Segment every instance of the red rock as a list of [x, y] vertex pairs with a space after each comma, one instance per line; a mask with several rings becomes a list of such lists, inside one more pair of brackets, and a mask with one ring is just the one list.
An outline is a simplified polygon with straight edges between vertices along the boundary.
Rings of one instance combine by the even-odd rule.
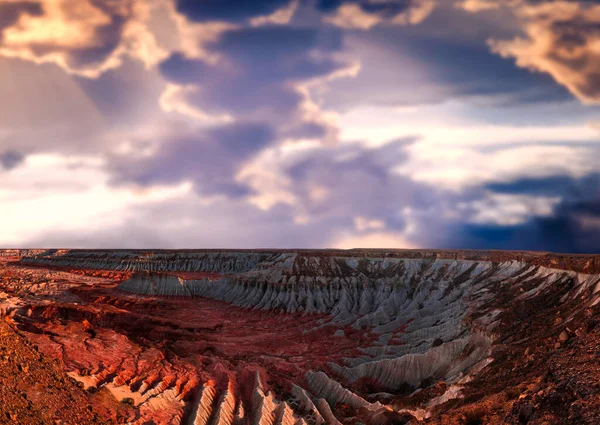
[[[600, 263], [596, 257], [503, 252], [354, 250], [348, 251], [187, 251], [126, 252], [60, 250], [53, 254], [31, 251], [32, 256], [0, 269], [0, 290], [12, 296], [10, 324], [27, 340], [37, 345], [42, 356], [55, 359], [63, 371], [83, 383], [91, 408], [107, 421], [164, 424], [193, 422], [228, 425], [255, 422], [265, 425], [302, 425], [321, 421], [386, 425], [429, 414], [431, 423], [458, 423], [462, 401], [432, 405], [428, 404], [451, 391], [477, 401], [504, 391], [505, 382], [512, 388], [543, 377], [545, 365], [555, 359], [546, 342], [559, 310], [575, 329], [587, 328], [591, 302], [582, 304], [581, 296], [594, 301], [594, 275], [570, 274], [600, 272]], [[571, 296], [563, 284], [567, 279], [578, 279]], [[534, 391], [536, 403], [545, 403], [546, 392]], [[513, 405], [497, 407], [509, 417]], [[569, 335], [563, 330], [558, 341], [567, 342]], [[199, 415], [199, 405], [209, 413]], [[31, 373], [27, 364], [20, 373]], [[133, 293], [142, 289], [148, 296]]]

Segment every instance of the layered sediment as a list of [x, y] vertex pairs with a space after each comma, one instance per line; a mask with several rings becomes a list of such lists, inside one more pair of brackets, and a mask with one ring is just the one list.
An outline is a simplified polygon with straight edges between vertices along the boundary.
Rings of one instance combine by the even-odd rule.
[[[100, 251], [31, 251], [15, 266], [24, 270], [62, 270], [53, 273], [71, 273], [81, 269], [88, 277], [104, 273], [100, 284], [82, 278], [44, 285], [45, 295], [72, 296], [72, 304], [53, 307], [36, 299], [7, 297], [3, 311], [21, 321], [21, 330], [60, 359], [72, 375], [88, 386], [107, 389], [116, 398], [132, 400], [131, 421], [160, 423], [288, 425], [354, 423], [397, 423], [433, 420], [445, 404], [463, 396], [473, 379], [486, 373], [495, 360], [495, 349], [504, 339], [511, 304], [534, 305], [551, 296], [566, 322], [598, 306], [600, 299], [600, 263], [597, 257], [505, 252], [356, 250], [346, 251]], [[67, 322], [75, 320], [78, 326], [52, 324], [50, 308]], [[448, 385], [448, 391], [439, 393], [437, 383]], [[110, 273], [125, 272], [111, 280]]]

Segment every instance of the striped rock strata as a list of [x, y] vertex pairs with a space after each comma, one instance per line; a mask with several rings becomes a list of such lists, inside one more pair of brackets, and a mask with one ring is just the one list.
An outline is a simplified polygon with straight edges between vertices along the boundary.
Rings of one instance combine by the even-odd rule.
[[[351, 417], [383, 424], [396, 422], [410, 413], [415, 421], [432, 415], [427, 408], [460, 396], [462, 386], [476, 373], [485, 373], [485, 368], [493, 359], [492, 351], [507, 303], [498, 301], [509, 292], [519, 301], [542, 297], [554, 288], [568, 287], [559, 303], [566, 303], [583, 298], [580, 309], [594, 307], [600, 300], [600, 278], [598, 274], [550, 267], [550, 262], [536, 257], [482, 253], [479, 260], [474, 253], [344, 251], [188, 251], [181, 252], [91, 251], [35, 252], [20, 261], [23, 266], [122, 271], [132, 272], [131, 276], [103, 294], [116, 306], [123, 302], [136, 303], [132, 298], [158, 300], [165, 305], [204, 306], [210, 300], [222, 302], [260, 320], [279, 320], [286, 315], [305, 318], [297, 338], [302, 345], [289, 354], [290, 346], [255, 353], [252, 349], [230, 356], [231, 346], [245, 341], [243, 334], [235, 337], [230, 343], [221, 341], [213, 348], [182, 330], [171, 341], [188, 356], [210, 353], [229, 359], [207, 372], [199, 366], [169, 366], [154, 379], [147, 379], [135, 389], [135, 377], [126, 377], [120, 367], [95, 374], [92, 385], [128, 386], [136, 407], [173, 409], [176, 413], [167, 420], [191, 424], [222, 425], [248, 423], [263, 425], [339, 424]], [[419, 408], [398, 409], [386, 401], [434, 385], [438, 380], [453, 385], [450, 393], [426, 400]], [[197, 384], [185, 383], [175, 377], [189, 367], [197, 369]], [[356, 338], [355, 346], [334, 353], [337, 343]], [[198, 307], [198, 324], [209, 307]], [[313, 358], [311, 352], [317, 346], [326, 351]], [[164, 317], [155, 325], [162, 330], [166, 320], [175, 318]], [[264, 359], [271, 359], [274, 370], [265, 367]], [[239, 323], [245, 327], [244, 313], [239, 313]], [[332, 352], [327, 355], [327, 340]], [[165, 379], [167, 372], [174, 378]]]

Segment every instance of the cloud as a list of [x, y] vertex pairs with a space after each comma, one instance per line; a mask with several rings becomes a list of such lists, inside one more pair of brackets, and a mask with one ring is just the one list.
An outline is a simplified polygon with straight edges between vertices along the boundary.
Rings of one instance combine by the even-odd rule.
[[194, 182], [197, 192], [210, 196], [219, 195], [235, 198], [246, 195], [248, 191], [247, 187], [236, 182], [234, 177], [241, 164], [274, 141], [274, 135], [270, 127], [262, 124], [246, 123], [237, 123], [213, 128], [205, 131], [190, 128], [186, 131], [176, 127], [159, 140], [151, 138], [147, 141], [151, 147], [147, 154], [140, 154], [141, 143], [132, 148], [139, 153], [135, 155], [125, 151], [122, 155], [115, 155], [110, 158], [110, 169], [113, 175], [112, 183], [120, 185], [133, 183], [148, 187], [159, 184], [177, 184], [186, 181]]
[[[566, 144], [548, 144], [538, 143], [501, 147], [486, 152], [486, 149], [433, 145], [426, 147], [425, 143], [415, 147], [411, 163], [403, 171], [417, 180], [439, 185], [445, 188], [459, 190], [466, 187], [484, 184], [501, 179], [509, 181], [521, 177], [537, 178], [565, 173], [576, 177], [580, 177], [598, 169], [595, 158], [599, 153], [599, 148], [590, 144], [582, 146], [570, 146]], [[470, 164], [469, 168], [463, 165]], [[539, 158], [544, 158], [542, 163]]]
[[583, 225], [580, 220], [566, 212], [557, 217], [541, 218], [535, 218], [523, 224], [512, 226], [488, 225], [465, 225], [461, 223], [457, 223], [444, 229], [447, 237], [442, 241], [437, 239], [434, 243], [440, 248], [463, 249], [491, 249], [546, 251], [568, 253], [599, 253], [600, 249], [597, 240], [600, 235], [600, 227], [596, 226], [592, 228]]
[[[449, 226], [446, 230], [447, 237], [445, 242], [437, 241], [438, 246], [447, 247], [485, 249], [492, 247], [496, 249], [510, 249], [548, 251], [571, 253], [600, 253], [600, 216], [598, 212], [599, 204], [597, 199], [574, 205], [559, 204], [551, 215], [541, 217], [535, 216], [520, 224], [512, 225], [496, 225], [458, 224], [453, 228]], [[588, 210], [595, 211], [591, 214]]]
[[[149, 122], [160, 122], [164, 115], [158, 100], [165, 89], [167, 85], [161, 77], [157, 69], [148, 69], [139, 61], [127, 57], [119, 68], [106, 71], [97, 78], [93, 79], [78, 77], [71, 78], [79, 87], [84, 97], [92, 104], [101, 117], [103, 128], [106, 132], [117, 128], [138, 128]], [[57, 100], [53, 100], [55, 105]]]
[[490, 40], [491, 50], [505, 58], [514, 58], [519, 67], [551, 75], [555, 81], [567, 88], [571, 93], [582, 101], [591, 104], [600, 102], [600, 55], [597, 46], [600, 41], [600, 6], [596, 2], [559, 0], [555, 1], [516, 0], [506, 3], [489, 1], [469, 2], [473, 6], [466, 9], [475, 12], [494, 5], [510, 6], [519, 21], [524, 35], [508, 40]]
[[455, 4], [457, 8], [459, 8], [472, 13], [475, 13], [483, 11], [494, 10], [498, 9], [502, 6], [495, 0], [463, 0]]
[[142, 2], [131, 0], [120, 2], [85, 0], [50, 0], [23, 2], [12, 0], [1, 0], [0, 11], [8, 12], [7, 17], [0, 21], [0, 56], [23, 59], [39, 63], [55, 63], [70, 73], [94, 79], [107, 70], [119, 67], [125, 56], [134, 57], [149, 66], [153, 65], [166, 56], [166, 52], [161, 49], [147, 26], [151, 11], [157, 2]]
[[[159, 183], [142, 187], [133, 184], [116, 186], [109, 183], [113, 177], [102, 158], [93, 156], [36, 155], [28, 156], [21, 166], [4, 175], [0, 185], [0, 198], [3, 220], [0, 224], [1, 246], [106, 248], [156, 248], [241, 247], [250, 248], [326, 246], [341, 225], [334, 220], [314, 222], [309, 226], [298, 226], [293, 220], [293, 213], [289, 207], [279, 205], [267, 211], [261, 210], [241, 199], [227, 199], [218, 196], [209, 197], [195, 193], [191, 182]], [[230, 143], [238, 143], [235, 137]]]
[[[523, 177], [544, 177], [561, 174], [579, 177], [598, 170], [596, 158], [600, 152], [600, 145], [597, 130], [587, 125], [587, 116], [565, 115], [565, 105], [556, 105], [554, 109], [522, 106], [507, 114], [502, 107], [488, 112], [495, 118], [491, 123], [488, 115], [481, 115], [480, 109], [489, 111], [490, 107], [484, 108], [458, 102], [409, 108], [359, 107], [339, 114], [340, 141], [364, 140], [369, 146], [378, 146], [399, 135], [415, 134], [418, 140], [406, 147], [407, 160], [399, 164], [396, 170], [411, 179], [451, 191], [461, 191], [470, 186], [478, 186], [500, 180], [510, 181]], [[539, 121], [534, 119], [532, 109], [540, 113]]]
[[163, 104], [168, 110], [182, 112], [189, 116], [205, 120], [218, 117], [230, 120], [247, 120], [268, 122], [275, 128], [280, 138], [302, 138], [321, 137], [335, 132], [331, 124], [310, 99], [309, 94], [303, 87], [312, 81], [327, 78], [349, 67], [349, 62], [340, 56], [342, 45], [341, 34], [335, 30], [327, 31], [311, 28], [296, 28], [269, 25], [225, 30], [216, 41], [206, 44], [209, 50], [218, 54], [219, 60], [215, 62], [191, 58], [182, 53], [174, 53], [160, 65], [161, 74], [170, 82], [170, 92], [164, 95]]
[[[571, 94], [594, 101], [597, 7], [585, 2], [465, 1], [441, 5], [432, 13], [432, 0], [203, 2], [161, 0], [135, 1], [82, 0], [0, 1], [0, 97], [7, 100], [0, 107], [0, 197], [4, 227], [0, 226], [3, 244], [92, 247], [404, 247], [525, 248], [582, 251], [599, 250], [598, 132], [586, 124], [596, 110], [582, 105]], [[525, 37], [517, 44], [512, 21], [487, 30], [489, 20], [512, 9]], [[496, 41], [492, 52], [481, 37], [489, 33]], [[495, 53], [531, 62], [519, 66]]]
[[259, 16], [255, 17], [250, 20], [250, 24], [253, 26], [259, 26], [272, 24], [276, 24], [280, 25], [289, 24], [295, 14], [301, 0], [293, 0], [289, 2], [289, 4], [267, 15]]
[[11, 150], [0, 153], [0, 165], [6, 170], [10, 170], [20, 165], [24, 160], [24, 155], [18, 151]]
[[329, 82], [320, 93], [325, 107], [346, 110], [366, 105], [395, 106], [437, 104], [451, 100], [496, 103], [511, 107], [521, 104], [563, 102], [573, 98], [571, 94], [545, 74], [529, 72], [492, 53], [484, 43], [467, 42], [450, 38], [434, 38], [402, 28], [388, 28], [369, 35], [356, 34], [345, 37], [345, 47], [360, 64], [360, 70], [354, 78], [339, 79]]
[[400, 25], [419, 24], [428, 17], [435, 7], [435, 0], [386, 0], [382, 1], [368, 0], [319, 0], [316, 5], [321, 11], [326, 13], [325, 22], [337, 26], [348, 29], [368, 30], [377, 25], [383, 24], [392, 25]]
[[[162, 185], [144, 188], [106, 186], [107, 177], [98, 160], [83, 157], [71, 160], [69, 166], [62, 158], [32, 157], [0, 189], [0, 198], [10, 223], [2, 229], [3, 245], [54, 247], [60, 246], [79, 247], [183, 248], [216, 247], [231, 248], [282, 247], [336, 247], [340, 248], [365, 247], [416, 248], [420, 247], [547, 250], [563, 252], [600, 252], [600, 182], [597, 175], [591, 174], [579, 179], [557, 176], [527, 181], [516, 180], [456, 194], [417, 184], [413, 189], [435, 194], [430, 203], [415, 202], [414, 198], [391, 191], [393, 184], [386, 184], [379, 190], [387, 199], [370, 194], [378, 188], [367, 181], [360, 187], [352, 180], [353, 197], [377, 204], [372, 211], [362, 210], [358, 216], [350, 208], [344, 212], [327, 208], [310, 212], [308, 220], [297, 221], [298, 205], [278, 203], [265, 210], [247, 203], [245, 199], [206, 198], [193, 192], [189, 184]], [[562, 198], [550, 209], [533, 207], [516, 221], [502, 221], [494, 217], [473, 221], [478, 211], [475, 207], [484, 193], [508, 202], [517, 209], [531, 205], [531, 196], [540, 199], [549, 196]], [[319, 183], [327, 190], [312, 194], [314, 203], [332, 203], [344, 198], [332, 196], [331, 191], [340, 187], [347, 175]], [[355, 148], [351, 150], [358, 154], [357, 158], [384, 155], [385, 150]], [[350, 162], [347, 149], [340, 149], [338, 155], [328, 155], [332, 161]], [[68, 211], [69, 221], [62, 220], [65, 210], [59, 206], [67, 202], [77, 206], [76, 211]], [[301, 162], [315, 154], [299, 157], [290, 154], [288, 166]], [[458, 214], [449, 214], [456, 207], [472, 201], [474, 208], [458, 210]], [[48, 166], [54, 170], [52, 183], [42, 178]], [[44, 184], [32, 190], [32, 179]], [[30, 205], [44, 205], [43, 211]]]
[[380, 220], [372, 219], [368, 219], [364, 217], [359, 216], [354, 218], [354, 224], [356, 229], [360, 232], [368, 230], [377, 230], [384, 229], [385, 225], [384, 221]]
[[[594, 172], [588, 173], [580, 177], [575, 177], [563, 174], [559, 174], [541, 178], [523, 178], [506, 182], [495, 182], [488, 185], [486, 189], [502, 194], [532, 195], [537, 196], [560, 196], [564, 205], [559, 206], [563, 209], [566, 204], [571, 209], [576, 209], [578, 205], [583, 207], [579, 211], [586, 212], [584, 207], [590, 200], [593, 205], [600, 197], [600, 169]], [[600, 210], [587, 210], [600, 215]]]
[[[402, 25], [417, 24], [423, 21], [431, 12], [435, 6], [434, 0], [387, 0], [383, 1], [371, 0], [317, 0], [316, 5], [318, 11], [325, 14], [324, 21], [333, 25], [349, 29], [361, 29], [365, 30], [380, 24]], [[300, 0], [264, 0], [248, 2], [233, 0], [222, 1], [216, 0], [210, 0], [201, 2], [190, 0], [176, 0], [176, 10], [183, 15], [195, 22], [205, 23], [213, 21], [221, 21], [239, 24], [244, 23], [249, 23], [254, 26], [269, 24], [286, 24], [291, 21], [299, 5]], [[302, 2], [308, 4], [312, 2]]]
[[107, 71], [94, 80], [70, 75], [54, 64], [36, 64], [25, 60], [0, 58], [0, 97], [6, 101], [0, 103], [0, 152], [11, 150], [28, 155], [34, 153], [51, 153], [67, 155], [99, 154], [118, 149], [143, 133], [155, 133], [173, 119], [163, 112], [157, 101], [166, 84], [156, 70], [147, 70], [140, 61], [126, 60], [120, 68]]
[[359, 142], [345, 142], [335, 146], [324, 146], [316, 144], [277, 146], [268, 149], [244, 166], [238, 175], [238, 180], [248, 185], [252, 190], [249, 201], [263, 210], [269, 210], [278, 205], [288, 205], [292, 208], [295, 222], [308, 226], [312, 223], [326, 220], [336, 222], [335, 230], [341, 232], [336, 237], [346, 239], [354, 235], [366, 235], [372, 232], [381, 233], [387, 231], [402, 232], [406, 226], [400, 212], [407, 206], [422, 208], [434, 201], [437, 191], [395, 172], [395, 168], [407, 160], [407, 147], [414, 143], [414, 137], [391, 141], [381, 147], [369, 147]]
[[466, 217], [466, 222], [475, 224], [516, 225], [523, 223], [533, 216], [538, 217], [548, 217], [552, 215], [555, 207], [562, 199], [556, 196], [552, 197], [525, 195], [486, 193], [486, 195], [478, 199], [465, 204], [458, 204], [459, 209]]
[[288, 0], [255, 0], [251, 1], [237, 0], [205, 0], [201, 1], [191, 0], [176, 0], [176, 7], [178, 11], [193, 20], [199, 22], [216, 21], [242, 22], [252, 18], [272, 15], [281, 9], [286, 9], [292, 1]]
[[0, 4], [0, 31], [7, 27], [9, 27], [17, 22], [22, 14], [25, 14], [34, 16], [38, 16], [42, 14], [42, 9], [41, 4], [33, 1], [5, 1]]
[[[398, 218], [398, 212], [405, 204], [419, 205], [420, 188], [392, 171], [393, 165], [404, 160], [404, 150], [411, 139], [394, 141], [387, 146], [375, 149], [355, 144], [348, 146], [323, 146], [316, 143], [302, 148], [297, 145], [269, 145], [269, 136], [263, 128], [248, 126], [233, 128], [227, 126], [210, 131], [203, 140], [173, 140], [152, 152], [138, 151], [135, 157], [144, 159], [135, 162], [130, 154], [123, 158], [122, 169], [115, 170], [115, 162], [107, 164], [101, 159], [81, 158], [81, 163], [62, 167], [63, 159], [34, 157], [24, 170], [29, 174], [14, 177], [28, 188], [34, 175], [39, 180], [47, 167], [55, 167], [57, 172], [44, 193], [20, 193], [19, 185], [5, 193], [3, 203], [15, 217], [28, 206], [27, 200], [41, 199], [47, 216], [22, 236], [28, 246], [149, 247], [159, 242], [163, 247], [303, 247], [352, 246], [382, 243], [389, 246], [406, 247], [410, 242], [404, 235], [405, 224]], [[263, 154], [274, 150], [281, 157], [275, 172], [277, 181], [290, 179], [294, 202], [277, 201], [265, 209], [249, 201], [253, 194], [273, 194], [270, 190], [260, 185], [253, 173], [232, 179], [237, 168], [254, 165], [268, 171], [270, 165]], [[82, 218], [65, 221], [57, 229], [58, 205], [66, 201], [79, 205], [71, 214], [78, 214]], [[118, 185], [111, 184], [116, 172], [125, 173]], [[33, 221], [37, 210], [33, 209], [22, 217]], [[15, 233], [25, 225], [18, 220]], [[88, 201], [95, 193], [98, 197], [94, 202]], [[398, 197], [396, 201], [390, 203], [390, 197]], [[3, 242], [12, 240], [6, 235]]]
[[47, 232], [52, 232], [75, 235], [79, 232], [96, 232], [101, 233], [103, 229], [118, 225], [130, 217], [135, 217], [136, 210], [187, 196], [190, 192], [190, 184], [185, 182], [177, 185], [159, 185], [143, 190], [130, 187], [112, 188], [108, 186], [108, 175], [105, 170], [105, 164], [101, 158], [88, 155], [69, 156], [54, 154], [33, 154], [22, 160], [19, 166], [12, 169], [10, 173], [3, 173], [0, 185], [0, 202], [2, 206], [2, 220], [0, 224], [1, 246], [16, 246], [31, 238], [35, 238]]
[[[567, 176], [560, 174], [534, 178], [521, 178], [510, 181], [501, 181], [467, 191], [457, 196], [447, 197], [444, 206], [447, 212], [459, 206], [455, 214], [440, 214], [441, 209], [426, 211], [414, 211], [407, 219], [413, 227], [412, 237], [420, 241], [422, 245], [444, 248], [501, 249], [533, 250], [578, 253], [600, 253], [600, 175], [596, 171], [580, 177]], [[481, 205], [484, 198], [500, 201], [502, 205]], [[482, 207], [483, 217], [478, 212], [478, 207]]]
[[[325, 247], [329, 245], [332, 230], [337, 224], [332, 222], [319, 223], [309, 227], [295, 225], [290, 219], [285, 209], [264, 212], [242, 201], [218, 201], [208, 204], [196, 197], [188, 195], [184, 197], [172, 197], [168, 202], [143, 204], [119, 211], [122, 217], [120, 224], [104, 225], [101, 229], [97, 228], [74, 225], [63, 226], [55, 231], [48, 228], [37, 228], [20, 239], [19, 246], [37, 247], [108, 248], [142, 248], [155, 249], [159, 247], [170, 249], [179, 249], [218, 248], [229, 249], [233, 247], [250, 249], [271, 248]], [[3, 246], [10, 245], [2, 241]]]

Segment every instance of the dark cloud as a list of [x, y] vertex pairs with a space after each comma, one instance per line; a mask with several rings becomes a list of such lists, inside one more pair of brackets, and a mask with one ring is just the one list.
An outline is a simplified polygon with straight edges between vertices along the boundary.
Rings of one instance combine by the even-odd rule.
[[210, 65], [200, 60], [186, 59], [179, 54], [175, 54], [160, 65], [161, 72], [168, 80], [180, 84], [197, 85], [203, 89], [186, 96], [187, 102], [196, 107], [213, 114], [231, 112], [238, 114], [250, 114], [262, 109], [269, 113], [291, 113], [301, 100], [301, 96], [290, 87], [282, 84], [280, 80], [271, 81], [267, 76], [262, 75], [254, 70], [264, 66], [258, 62], [255, 67], [251, 61], [249, 70], [239, 58], [234, 66], [226, 66]]
[[[436, 240], [435, 246], [442, 248], [529, 250], [574, 253], [600, 253], [600, 207], [600, 201], [591, 201], [582, 204], [574, 205], [562, 205], [551, 217], [533, 217], [521, 224], [509, 226], [493, 225], [484, 225], [457, 223], [444, 229], [445, 233], [442, 241]], [[594, 214], [584, 215], [581, 210], [594, 210]]]
[[302, 206], [303, 212], [314, 218], [335, 217], [342, 221], [351, 222], [356, 217], [381, 220], [400, 230], [405, 224], [400, 214], [404, 207], [412, 207], [423, 208], [435, 199], [435, 190], [425, 190], [425, 186], [395, 172], [394, 168], [404, 163], [407, 158], [406, 148], [416, 140], [414, 137], [392, 141], [380, 147], [369, 148], [359, 144], [353, 144], [314, 149], [296, 157], [283, 171], [284, 177], [292, 182], [291, 189]]
[[[218, 83], [232, 82], [236, 77], [253, 81], [244, 81], [260, 85], [270, 85], [309, 79], [330, 73], [346, 65], [335, 60], [328, 54], [342, 50], [342, 40], [340, 32], [333, 30], [326, 30], [271, 26], [266, 27], [246, 28], [226, 31], [218, 41], [208, 44], [208, 48], [226, 56], [227, 60], [213, 66], [200, 60], [186, 59], [181, 53], [175, 53], [160, 65], [161, 71], [165, 77], [174, 82], [185, 84], [195, 83], [208, 86], [211, 81]], [[224, 85], [218, 89], [227, 89]]]
[[83, 94], [92, 102], [97, 111], [101, 114], [104, 126], [117, 127], [131, 127], [143, 125], [149, 120], [153, 120], [162, 113], [158, 100], [166, 87], [164, 82], [156, 70], [148, 71], [141, 62], [129, 59], [125, 59], [119, 68], [107, 71], [95, 79], [76, 77], [72, 78], [81, 89]]
[[[269, 15], [291, 4], [292, 0], [264, 0], [252, 1], [230, 0], [205, 0], [201, 1], [191, 0], [177, 0], [176, 4], [177, 10], [185, 15], [190, 19], [198, 22], [221, 21], [240, 23], [255, 17]], [[333, 14], [341, 7], [345, 5], [356, 5], [364, 14], [391, 21], [398, 17], [423, 7], [430, 0], [316, 0], [316, 7], [319, 12], [326, 14]], [[301, 0], [304, 4], [312, 6], [315, 2], [308, 0]]]
[[542, 196], [552, 195], [557, 193], [565, 193], [573, 188], [575, 181], [571, 176], [552, 176], [544, 178], [527, 178], [509, 182], [501, 182], [491, 183], [487, 185], [488, 189], [496, 193], [507, 194], [526, 194]]
[[17, 167], [24, 161], [25, 157], [22, 153], [13, 150], [9, 150], [2, 153], [0, 153], [0, 165], [6, 170], [10, 170]]
[[[463, 42], [450, 39], [433, 38], [415, 33], [410, 27], [373, 29], [370, 34], [359, 37], [355, 36], [347, 42], [361, 63], [361, 69], [357, 77], [332, 81], [327, 85], [324, 100], [327, 106], [345, 108], [368, 104], [384, 106], [429, 104], [442, 102], [449, 99], [476, 97], [489, 98], [500, 98], [499, 103], [506, 105], [558, 102], [574, 99], [571, 94], [546, 74], [536, 73], [517, 67], [512, 63], [492, 53], [484, 43]], [[413, 90], [418, 84], [419, 90]]]
[[335, 59], [332, 55], [342, 49], [341, 34], [336, 30], [327, 30], [273, 26], [237, 29], [225, 32], [220, 39], [207, 47], [224, 56], [223, 60], [213, 65], [199, 60], [187, 58], [177, 52], [159, 66], [164, 78], [177, 84], [197, 86], [199, 90], [185, 94], [185, 102], [209, 114], [229, 114], [246, 119], [267, 121], [278, 128], [280, 135], [291, 136], [322, 134], [326, 132], [325, 125], [316, 121], [310, 122], [299, 119], [299, 107], [304, 98], [295, 86], [300, 82], [327, 75], [346, 66], [345, 62]]
[[531, 70], [547, 73], [581, 100], [587, 103], [600, 103], [600, 55], [595, 47], [600, 39], [600, 26], [597, 17], [600, 12], [600, 4], [596, 1], [581, 1], [556, 2], [533, 0], [511, 2], [510, 6], [521, 25], [523, 34], [511, 40], [492, 40], [491, 45], [494, 52], [505, 58], [514, 58], [517, 66]]
[[145, 186], [156, 184], [167, 184], [190, 180], [195, 183], [199, 193], [213, 195], [223, 195], [235, 198], [248, 194], [248, 189], [235, 181], [235, 175], [242, 163], [247, 160], [274, 140], [274, 135], [270, 127], [262, 124], [244, 123], [238, 123], [203, 131], [182, 133], [176, 133], [165, 140], [159, 141], [158, 151], [150, 157], [111, 157], [111, 170], [114, 174], [114, 184], [130, 182]]
[[[406, 42], [405, 47], [410, 56], [417, 58], [427, 64], [429, 69], [433, 70], [435, 80], [449, 87], [454, 94], [463, 95], [481, 95], [510, 94], [517, 95], [519, 103], [562, 101], [572, 99], [565, 89], [558, 85], [549, 77], [543, 74], [538, 74], [514, 67], [514, 65], [490, 53], [485, 45], [456, 43], [451, 41], [432, 40], [417, 38]], [[496, 76], [502, 74], [502, 79]]]
[[471, 224], [457, 224], [455, 228], [446, 228], [445, 241], [436, 245], [442, 248], [463, 249], [493, 249], [516, 250], [546, 251], [578, 253], [584, 251], [575, 242], [574, 228], [571, 222], [563, 218], [536, 218], [523, 224], [511, 226]]
[[326, 15], [326, 22], [343, 28], [367, 30], [380, 24], [395, 25], [401, 25], [418, 24], [424, 21], [434, 9], [436, 4], [436, 0], [317, 0], [317, 9]]
[[541, 196], [554, 196], [559, 195], [575, 202], [580, 202], [585, 199], [597, 197], [600, 198], [600, 174], [596, 173], [579, 178], [565, 175], [559, 175], [542, 178], [529, 178], [521, 179], [509, 182], [501, 182], [488, 184], [486, 188], [496, 193], [513, 194], [523, 194]]
[[248, 67], [248, 71], [256, 75], [268, 72], [265, 78], [274, 78], [278, 80], [309, 78], [330, 72], [341, 64], [329, 62], [327, 57], [321, 59], [312, 53], [319, 53], [324, 54], [339, 51], [342, 47], [342, 36], [339, 31], [332, 29], [299, 28], [275, 26], [261, 27], [227, 31], [212, 47], [216, 50], [226, 54], [239, 64], [246, 64], [253, 63], [254, 67]]
[[378, 14], [384, 17], [390, 18], [405, 12], [419, 2], [412, 0], [387, 0], [382, 1], [364, 0], [318, 0], [317, 6], [321, 11], [330, 13], [338, 9], [343, 5], [348, 4], [352, 4], [356, 5], [365, 12]]
[[[595, 173], [579, 178], [560, 175], [543, 178], [523, 179], [486, 185], [483, 189], [494, 193], [531, 196], [559, 197], [560, 201], [548, 216], [537, 216], [533, 213], [521, 223], [513, 225], [485, 224], [476, 224], [467, 222], [440, 220], [436, 224], [430, 217], [424, 220], [421, 236], [428, 246], [444, 248], [501, 249], [518, 250], [533, 250], [578, 253], [600, 253], [600, 174]], [[481, 191], [463, 195], [476, 199], [481, 197]]]
[[196, 83], [200, 80], [208, 78], [215, 78], [217, 74], [215, 68], [206, 62], [201, 60], [197, 60], [187, 59], [182, 53], [176, 52], [160, 64], [159, 67], [162, 74], [171, 81], [180, 84], [186, 85]]
[[269, 15], [276, 11], [288, 5], [291, 0], [200, 0], [176, 0], [176, 6], [178, 11], [184, 14], [189, 18], [195, 21], [203, 22], [208, 21], [219, 21], [240, 22], [253, 17]]

